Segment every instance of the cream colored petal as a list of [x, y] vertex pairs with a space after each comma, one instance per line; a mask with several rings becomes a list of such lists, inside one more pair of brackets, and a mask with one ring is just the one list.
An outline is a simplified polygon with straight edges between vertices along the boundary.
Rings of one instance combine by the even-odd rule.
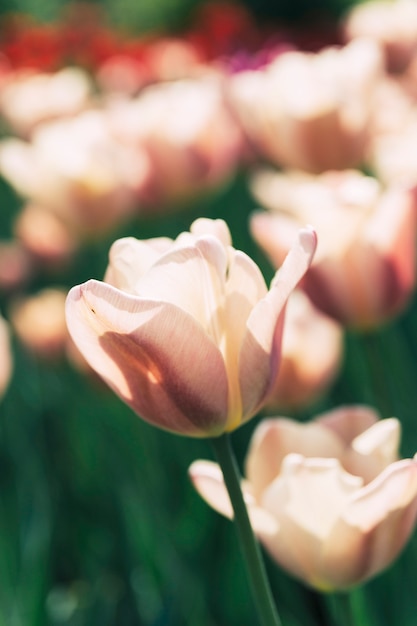
[[[363, 484], [361, 478], [348, 474], [342, 467], [339, 461], [333, 458], [306, 458], [299, 454], [291, 453], [284, 458], [279, 476], [267, 488], [263, 494], [262, 499], [262, 504], [279, 519], [284, 515], [290, 517], [294, 524], [302, 526], [312, 535], [321, 540], [325, 539], [344, 510], [349, 499]], [[285, 491], [288, 495], [283, 509], [282, 495]]]
[[267, 295], [256, 304], [247, 320], [247, 330], [240, 353], [239, 362], [239, 378], [242, 397], [243, 413], [244, 420], [251, 417], [259, 408], [271, 389], [278, 372], [280, 357], [285, 304], [290, 294], [310, 266], [317, 244], [317, 237], [313, 229], [307, 228], [299, 231], [297, 240], [291, 248], [282, 266], [276, 274]]
[[350, 446], [354, 439], [377, 423], [379, 416], [373, 408], [362, 405], [349, 405], [342, 406], [320, 415], [315, 420], [330, 430], [339, 437], [346, 447]]
[[194, 318], [209, 334], [216, 343], [220, 343], [219, 317], [223, 301], [227, 264], [227, 257], [225, 247], [214, 237], [208, 236], [196, 239], [195, 244], [185, 247], [176, 247], [159, 258], [146, 274], [142, 276], [136, 285], [136, 292], [139, 296], [163, 302], [169, 302], [182, 309]]
[[67, 298], [66, 312], [68, 328], [76, 345], [90, 365], [125, 402], [144, 419], [157, 426], [177, 433], [195, 436], [206, 436], [222, 433], [227, 415], [227, 402], [228, 392], [226, 371], [221, 353], [196, 321], [182, 310], [168, 303], [153, 301], [128, 295], [104, 283], [96, 281], [90, 281], [72, 289]]
[[286, 418], [272, 418], [262, 420], [255, 430], [252, 437], [245, 464], [245, 473], [252, 486], [255, 497], [260, 498], [262, 493], [274, 480], [280, 473], [283, 460], [288, 454], [293, 453], [301, 454], [306, 457], [341, 458], [344, 448], [337, 436], [319, 423], [313, 422], [302, 424]]
[[328, 582], [322, 573], [322, 550], [328, 535], [345, 509], [353, 494], [360, 489], [362, 482], [360, 478], [347, 474], [336, 459], [305, 458], [296, 454], [290, 454], [284, 460], [281, 473], [265, 491], [260, 504], [277, 519], [280, 529], [279, 535], [272, 540], [264, 542], [274, 558], [285, 568], [311, 585], [321, 589], [327, 588]]
[[132, 237], [127, 237], [115, 241], [111, 247], [109, 255], [109, 264], [103, 281], [129, 293], [135, 293], [136, 286], [139, 280], [145, 273], [174, 243], [171, 239], [164, 237], [141, 241]]
[[267, 294], [267, 288], [263, 277], [257, 265], [244, 253], [229, 247], [228, 252], [229, 259], [222, 324], [223, 329], [220, 347], [224, 355], [229, 378], [230, 389], [229, 402], [229, 422], [228, 426], [231, 430], [240, 424], [242, 412], [241, 394], [238, 373], [238, 366], [239, 354], [246, 331], [246, 324], [253, 307]]
[[400, 439], [401, 429], [399, 421], [394, 418], [379, 421], [359, 435], [352, 441], [351, 448], [347, 450], [343, 460], [344, 467], [350, 472], [362, 476], [366, 484], [377, 477], [385, 468], [398, 459], [398, 455]]
[[328, 538], [323, 556], [323, 567], [326, 571], [326, 576], [334, 581], [338, 587], [347, 587], [360, 582], [374, 575], [391, 564], [407, 542], [414, 527], [417, 513], [417, 460], [404, 460], [392, 464], [379, 477], [362, 489], [354, 496]]
[[[201, 497], [215, 510], [231, 520], [234, 516], [229, 496], [225, 485], [220, 467], [211, 461], [199, 461], [194, 462], [189, 469], [189, 474], [195, 488]], [[274, 535], [278, 530], [278, 526], [276, 520], [266, 511], [262, 507], [258, 506], [251, 492], [251, 487], [246, 481], [242, 481], [241, 485], [252, 527], [256, 533], [268, 536]]]
[[199, 218], [193, 222], [190, 228], [190, 232], [196, 237], [209, 234], [215, 236], [222, 242], [224, 246], [231, 246], [232, 244], [231, 235], [228, 227], [225, 221], [220, 219]]

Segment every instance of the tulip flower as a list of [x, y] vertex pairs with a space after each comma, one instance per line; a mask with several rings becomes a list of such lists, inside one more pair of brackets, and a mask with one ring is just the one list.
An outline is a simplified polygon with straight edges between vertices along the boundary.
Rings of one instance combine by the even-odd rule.
[[195, 196], [208, 189], [213, 189], [225, 183], [234, 173], [241, 156], [242, 144], [242, 132], [225, 105], [222, 82], [217, 74], [199, 78], [156, 84], [144, 89], [137, 98], [117, 101], [109, 110], [109, 117], [113, 131], [123, 145], [144, 149], [150, 158], [153, 178], [147, 191], [141, 198], [155, 210], [161, 203], [173, 205], [179, 201]]
[[27, 203], [21, 210], [15, 220], [13, 229], [17, 239], [36, 261], [50, 269], [59, 268], [66, 264], [76, 250], [77, 244], [76, 238], [67, 225], [53, 212], [48, 209], [33, 203]]
[[[417, 459], [396, 460], [401, 426], [395, 418], [380, 420], [370, 408], [355, 406], [340, 408], [321, 416], [311, 423], [301, 424], [285, 418], [268, 419], [261, 422], [254, 432], [246, 461], [246, 477], [242, 485], [253, 529], [273, 558], [287, 571], [308, 585], [323, 591], [344, 590], [371, 578], [391, 564], [408, 540], [414, 527], [417, 511]], [[197, 460], [190, 468], [191, 479], [201, 496], [216, 510], [230, 518], [232, 512], [220, 469], [215, 463]]]
[[355, 5], [345, 18], [343, 26], [346, 38], [351, 41], [358, 37], [366, 37], [375, 41], [380, 45], [384, 52], [385, 60], [388, 70], [398, 72], [402, 71], [406, 68], [417, 49], [417, 6], [414, 0], [397, 0], [393, 2], [385, 0], [374, 0]]
[[28, 350], [42, 358], [51, 359], [62, 356], [68, 343], [68, 333], [65, 321], [65, 306], [66, 294], [62, 289], [54, 288], [46, 288], [34, 295], [13, 299], [10, 308], [10, 318], [11, 324], [19, 340]]
[[343, 329], [337, 322], [320, 312], [301, 289], [296, 289], [291, 295], [287, 304], [282, 346], [281, 362], [277, 378], [272, 391], [266, 403], [268, 408], [296, 410], [312, 403], [329, 387], [339, 371], [343, 354]]
[[298, 172], [279, 173], [264, 171], [254, 177], [252, 189], [258, 200], [272, 212], [253, 215], [251, 222], [251, 232], [258, 243], [266, 252], [274, 265], [279, 266], [300, 223], [310, 223], [318, 231], [319, 243], [314, 262], [302, 285], [315, 305], [324, 312], [343, 324], [361, 330], [371, 329], [400, 313], [406, 306], [415, 286], [415, 252], [416, 218], [415, 194], [403, 186], [392, 186], [384, 190], [376, 179], [353, 170], [338, 172], [327, 172], [316, 177]]
[[92, 82], [87, 73], [79, 68], [69, 67], [52, 74], [29, 71], [23, 71], [11, 73], [1, 90], [0, 99], [0, 111], [4, 118], [19, 135], [29, 136], [34, 129], [39, 123], [75, 115], [91, 104]]
[[66, 310], [68, 328], [75, 343], [89, 364], [132, 409], [150, 423], [176, 433], [193, 436], [216, 436], [236, 428], [255, 414], [263, 403], [276, 376], [280, 357], [284, 306], [289, 295], [309, 266], [316, 246], [315, 232], [310, 229], [302, 230], [268, 290], [258, 267], [248, 256], [229, 245], [230, 235], [224, 221], [197, 220], [188, 234], [182, 234], [174, 243], [167, 239], [140, 241], [130, 238], [115, 242], [110, 253], [110, 265], [105, 277], [113, 284], [92, 280], [73, 288], [68, 295]]
[[93, 236], [109, 229], [122, 221], [136, 210], [139, 191], [147, 184], [150, 166], [147, 156], [137, 148], [133, 150], [122, 144], [112, 135], [106, 115], [100, 110], [88, 110], [71, 119], [55, 121], [38, 126], [32, 135], [31, 142], [14, 139], [6, 139], [0, 142], [0, 172], [19, 194], [36, 204], [53, 212], [77, 234]]
[[281, 54], [263, 69], [242, 72], [237, 74], [231, 79], [229, 92], [231, 104], [249, 139], [256, 149], [278, 166], [295, 168], [317, 173], [333, 168], [338, 169], [358, 166], [364, 159], [371, 108], [371, 96], [376, 82], [382, 74], [381, 53], [376, 43], [365, 40], [357, 40], [342, 48], [327, 48], [316, 54], [291, 51]]

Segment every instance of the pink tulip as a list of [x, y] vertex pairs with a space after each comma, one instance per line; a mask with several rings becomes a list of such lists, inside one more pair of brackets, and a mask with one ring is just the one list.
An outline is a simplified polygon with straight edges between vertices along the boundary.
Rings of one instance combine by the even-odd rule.
[[271, 172], [260, 172], [253, 180], [253, 191], [258, 200], [272, 212], [254, 215], [251, 221], [251, 231], [256, 240], [269, 256], [274, 265], [279, 266], [288, 249], [290, 241], [301, 224], [310, 223], [318, 231], [319, 243], [314, 262], [303, 283], [303, 287], [317, 307], [343, 324], [365, 330], [384, 322], [402, 311], [406, 306], [415, 286], [415, 258], [416, 210], [414, 194], [405, 187], [397, 185], [383, 190], [377, 180], [353, 170], [338, 172], [327, 172], [317, 177], [297, 172], [282, 174]]
[[187, 235], [183, 233], [174, 243], [167, 239], [140, 241], [130, 238], [115, 242], [110, 254], [110, 264], [106, 277], [113, 284], [92, 280], [73, 288], [67, 298], [67, 325], [75, 343], [90, 365], [128, 405], [144, 419], [157, 426], [181, 434], [193, 436], [215, 436], [234, 429], [254, 415], [263, 403], [276, 376], [280, 357], [284, 306], [289, 295], [309, 266], [316, 246], [315, 232], [310, 229], [302, 230], [268, 291], [259, 269], [249, 257], [229, 245], [230, 235], [223, 221], [198, 220]]
[[151, 177], [149, 184], [140, 198], [155, 211], [161, 204], [173, 206], [177, 203], [223, 185], [234, 174], [241, 155], [243, 143], [241, 131], [225, 105], [222, 79], [214, 74], [195, 78], [155, 84], [146, 88], [136, 98], [117, 100], [108, 112], [111, 128], [122, 144], [132, 149], [144, 150], [150, 159]]
[[233, 77], [230, 84], [230, 99], [234, 110], [252, 144], [263, 155], [279, 166], [296, 168], [316, 173], [332, 168], [339, 169], [358, 166], [364, 159], [364, 152], [367, 140], [371, 109], [371, 97], [376, 81], [382, 74], [381, 52], [375, 43], [367, 40], [357, 40], [342, 48], [327, 48], [316, 54], [291, 51], [281, 54], [263, 69], [242, 72]]
[[[253, 529], [272, 556], [287, 571], [309, 585], [323, 591], [345, 589], [369, 579], [390, 565], [407, 542], [414, 527], [417, 511], [417, 459], [397, 460], [400, 424], [395, 418], [378, 421], [375, 413], [365, 407], [342, 407], [304, 425], [285, 418], [268, 419], [262, 422], [255, 431], [246, 461], [246, 479], [242, 485]], [[233, 514], [220, 469], [215, 463], [197, 460], [190, 468], [191, 479], [201, 496], [216, 510], [230, 518]]]
[[68, 333], [65, 320], [65, 306], [66, 294], [62, 289], [54, 288], [46, 288], [33, 295], [14, 299], [10, 307], [10, 321], [16, 335], [22, 344], [31, 352], [42, 358], [51, 359], [60, 357], [64, 354], [68, 341]]
[[366, 37], [377, 42], [383, 49], [387, 68], [391, 71], [401, 72], [406, 68], [417, 49], [417, 6], [414, 0], [398, 0], [394, 2], [383, 0], [373, 0], [356, 5], [345, 18], [344, 25], [347, 40], [353, 40], [358, 37]]
[[88, 74], [82, 68], [68, 67], [54, 73], [43, 73], [32, 70], [22, 70], [10, 73], [0, 92], [0, 109], [1, 113], [8, 123], [19, 135], [27, 137], [41, 123], [57, 119], [72, 117], [91, 105], [93, 86]]
[[75, 117], [42, 124], [34, 131], [30, 142], [12, 138], [0, 141], [0, 172], [21, 196], [52, 212], [77, 234], [91, 237], [109, 230], [120, 223], [137, 210], [138, 195], [148, 183], [150, 172], [149, 159], [143, 150], [130, 148], [122, 144], [112, 135], [107, 117], [103, 110], [87, 110]]

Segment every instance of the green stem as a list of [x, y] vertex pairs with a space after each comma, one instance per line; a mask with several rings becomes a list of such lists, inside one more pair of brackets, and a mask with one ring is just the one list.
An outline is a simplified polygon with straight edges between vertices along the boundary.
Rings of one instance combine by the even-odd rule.
[[258, 611], [262, 626], [280, 626], [281, 624], [274, 602], [261, 553], [259, 545], [254, 535], [249, 519], [240, 484], [240, 476], [235, 457], [231, 446], [229, 433], [224, 434], [211, 440], [218, 462], [222, 470], [224, 479], [234, 511], [234, 518], [242, 552], [244, 558], [253, 595]]
[[356, 623], [352, 601], [352, 595], [348, 592], [332, 593], [328, 598], [330, 603], [334, 626], [355, 626]]

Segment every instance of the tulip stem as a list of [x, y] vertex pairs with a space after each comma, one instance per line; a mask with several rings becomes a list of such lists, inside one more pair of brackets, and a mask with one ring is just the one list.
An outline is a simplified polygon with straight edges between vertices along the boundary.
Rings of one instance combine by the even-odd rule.
[[240, 484], [240, 474], [232, 448], [229, 433], [224, 434], [211, 440], [217, 460], [222, 470], [224, 479], [234, 512], [234, 518], [242, 552], [244, 558], [253, 595], [262, 626], [281, 626], [281, 622], [276, 609], [266, 572], [259, 544], [254, 535], [249, 519]]
[[332, 608], [333, 610], [334, 626], [355, 626], [356, 622], [354, 612], [351, 593], [347, 592], [341, 592], [339, 593], [335, 593], [330, 596]]

